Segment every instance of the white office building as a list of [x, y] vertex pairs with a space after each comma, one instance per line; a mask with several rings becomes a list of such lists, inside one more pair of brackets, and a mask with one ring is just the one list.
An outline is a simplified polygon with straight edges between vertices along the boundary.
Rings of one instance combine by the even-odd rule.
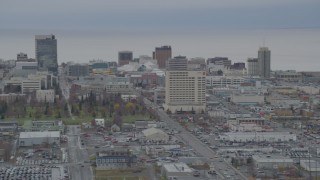
[[248, 72], [247, 74], [250, 76], [257, 76], [259, 75], [259, 71], [258, 60], [257, 58], [248, 58], [247, 62], [247, 66]]
[[174, 62], [169, 61], [166, 73], [165, 80], [166, 87], [165, 88], [165, 100], [164, 109], [169, 110], [173, 113], [184, 111], [192, 111], [196, 113], [200, 113], [205, 110], [206, 104], [205, 94], [206, 90], [205, 83], [206, 73], [203, 71], [189, 70], [187, 67], [187, 60], [180, 57], [173, 60]]
[[44, 102], [53, 103], [55, 98], [55, 91], [53, 90], [37, 90], [36, 93], [36, 98], [38, 102]]

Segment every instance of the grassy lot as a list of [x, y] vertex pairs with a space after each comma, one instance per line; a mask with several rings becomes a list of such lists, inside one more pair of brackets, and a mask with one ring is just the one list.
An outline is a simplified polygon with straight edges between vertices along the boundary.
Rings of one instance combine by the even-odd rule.
[[95, 178], [95, 180], [123, 180], [125, 178], [127, 180], [148, 180], [148, 178], [146, 177], [140, 176], [133, 174], [131, 170], [96, 170], [95, 173], [96, 173]]

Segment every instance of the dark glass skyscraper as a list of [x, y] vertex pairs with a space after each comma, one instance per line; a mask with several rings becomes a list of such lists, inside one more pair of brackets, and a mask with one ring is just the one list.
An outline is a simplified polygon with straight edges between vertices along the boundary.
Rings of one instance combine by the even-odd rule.
[[162, 69], [166, 68], [166, 61], [172, 57], [172, 51], [171, 46], [163, 46], [161, 47], [156, 47], [154, 52], [153, 53], [153, 59], [156, 59], [157, 61], [157, 63], [160, 69]]
[[271, 54], [270, 50], [266, 47], [260, 47], [258, 51], [258, 61], [259, 71], [260, 77], [265, 78], [270, 78], [271, 64]]
[[58, 68], [57, 53], [57, 40], [56, 40], [54, 35], [36, 35], [35, 38], [35, 46], [36, 50], [35, 51], [36, 55], [36, 59], [38, 63], [38, 66], [39, 70], [47, 70], [50, 72], [57, 73]]
[[133, 52], [131, 51], [121, 51], [119, 52], [118, 53], [118, 65], [121, 66], [125, 65], [126, 64], [130, 64], [128, 63], [133, 61]]

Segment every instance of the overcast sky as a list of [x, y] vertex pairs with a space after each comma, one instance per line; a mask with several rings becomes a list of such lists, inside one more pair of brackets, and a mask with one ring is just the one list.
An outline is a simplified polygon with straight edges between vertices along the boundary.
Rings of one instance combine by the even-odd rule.
[[246, 28], [254, 28], [258, 29], [265, 28], [309, 28], [320, 27], [320, 0], [0, 0], [0, 29], [129, 29], [149, 29], [153, 30], [190, 29], [223, 29]]

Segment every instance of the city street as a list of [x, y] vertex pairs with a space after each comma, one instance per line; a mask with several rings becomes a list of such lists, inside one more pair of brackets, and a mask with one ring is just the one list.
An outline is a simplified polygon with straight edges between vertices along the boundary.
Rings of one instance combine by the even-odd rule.
[[89, 163], [85, 163], [90, 161], [88, 155], [87, 150], [81, 147], [80, 140], [79, 141], [80, 135], [80, 126], [68, 126], [69, 130], [68, 134], [67, 132], [68, 138], [68, 149], [70, 165], [69, 167], [71, 178], [71, 179], [78, 180], [89, 180], [93, 179], [93, 172]]

